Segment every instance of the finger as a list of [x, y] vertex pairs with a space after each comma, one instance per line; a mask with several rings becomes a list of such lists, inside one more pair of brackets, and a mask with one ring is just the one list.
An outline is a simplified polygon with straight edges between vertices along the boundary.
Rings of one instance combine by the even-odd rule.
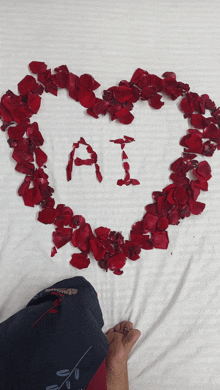
[[114, 327], [114, 331], [117, 331], [115, 332], [120, 331], [121, 324], [119, 323]]
[[141, 336], [141, 332], [137, 329], [132, 329], [127, 335], [124, 339], [125, 346], [127, 344], [128, 344], [132, 345], [132, 349], [133, 347], [140, 337]]
[[120, 330], [123, 334], [125, 326], [127, 322], [128, 321], [122, 321], [120, 324]]
[[114, 328], [110, 328], [106, 333], [107, 334], [114, 332]]
[[133, 323], [129, 321], [128, 320], [125, 324], [125, 329], [129, 331], [133, 329]]

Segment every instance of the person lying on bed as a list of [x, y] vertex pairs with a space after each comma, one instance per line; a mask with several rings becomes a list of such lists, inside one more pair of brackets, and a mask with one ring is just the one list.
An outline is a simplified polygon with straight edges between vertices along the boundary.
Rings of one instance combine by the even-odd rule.
[[84, 277], [78, 276], [69, 279], [65, 279], [43, 290], [34, 296], [24, 308], [0, 324], [0, 390], [58, 390], [62, 389], [81, 390], [129, 390], [127, 363], [130, 352], [142, 333], [137, 329], [133, 329], [133, 324], [128, 321], [124, 321], [111, 328], [105, 335], [101, 330], [104, 324], [103, 318], [96, 291]]

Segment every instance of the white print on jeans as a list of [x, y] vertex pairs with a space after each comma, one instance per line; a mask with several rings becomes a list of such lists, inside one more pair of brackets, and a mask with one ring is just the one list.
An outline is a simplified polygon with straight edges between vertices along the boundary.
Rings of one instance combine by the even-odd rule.
[[78, 381], [79, 377], [79, 370], [77, 367], [78, 365], [82, 360], [88, 352], [92, 347], [91, 345], [89, 348], [80, 359], [70, 373], [69, 369], [64, 369], [57, 372], [56, 371], [56, 375], [61, 376], [67, 376], [67, 377], [63, 383], [60, 386], [56, 385], [47, 386], [46, 389], [47, 390], [60, 390], [65, 383], [68, 390], [71, 389], [71, 385], [69, 379], [75, 370], [75, 377]]

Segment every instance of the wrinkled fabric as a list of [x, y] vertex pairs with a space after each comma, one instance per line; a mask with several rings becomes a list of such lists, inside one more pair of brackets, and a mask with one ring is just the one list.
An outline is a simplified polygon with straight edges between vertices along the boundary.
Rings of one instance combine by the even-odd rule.
[[31, 390], [57, 390], [65, 387], [74, 390], [84, 389], [87, 387], [107, 355], [109, 347], [108, 341], [101, 330], [104, 324], [96, 292], [92, 285], [83, 277], [78, 276], [61, 281], [35, 295], [29, 302], [26, 307], [0, 324], [0, 363], [1, 369], [0, 388], [6, 390], [24, 389]]

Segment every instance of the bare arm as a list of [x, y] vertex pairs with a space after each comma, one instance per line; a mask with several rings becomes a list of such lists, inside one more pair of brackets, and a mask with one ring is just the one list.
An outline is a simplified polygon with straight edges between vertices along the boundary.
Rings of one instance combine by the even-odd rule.
[[106, 383], [107, 385], [107, 390], [129, 390], [128, 377], [127, 363], [126, 363], [121, 366], [108, 368], [107, 371]]

